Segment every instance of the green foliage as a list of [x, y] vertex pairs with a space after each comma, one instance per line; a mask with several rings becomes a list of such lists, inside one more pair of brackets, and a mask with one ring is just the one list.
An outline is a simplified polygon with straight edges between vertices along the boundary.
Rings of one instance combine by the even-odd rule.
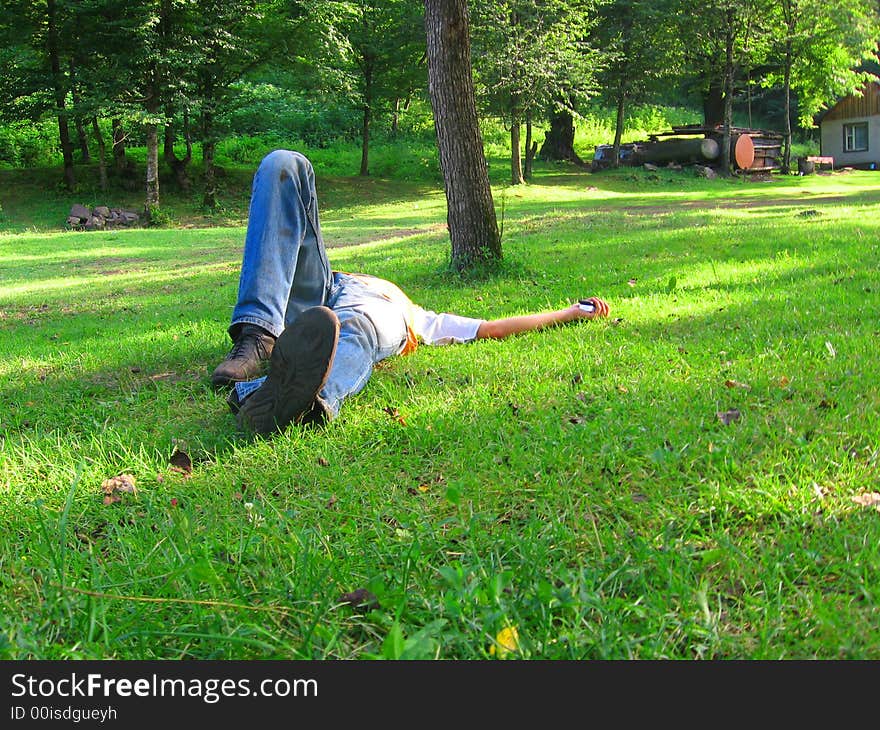
[[521, 122], [529, 115], [536, 119], [544, 116], [547, 110], [560, 101], [576, 107], [591, 94], [595, 81], [595, 70], [600, 55], [584, 41], [590, 27], [596, 21], [593, 2], [563, 2], [559, 0], [478, 0], [473, 6], [471, 31], [475, 58], [474, 65], [479, 101], [486, 110], [510, 122], [511, 118]]
[[57, 125], [48, 120], [44, 122], [14, 122], [0, 125], [0, 166], [14, 168], [44, 166], [56, 164], [58, 159]]
[[218, 125], [228, 133], [238, 136], [274, 136], [300, 139], [310, 147], [323, 147], [339, 139], [356, 140], [360, 130], [360, 119], [357, 111], [340, 100], [324, 99], [266, 83], [250, 83], [242, 82], [234, 85], [235, 101], [218, 116]]
[[[880, 33], [880, 12], [873, 0], [838, 0], [834, 2], [821, 2], [817, 0], [805, 0], [797, 3], [782, 3], [775, 8], [780, 20], [767, 28], [773, 31], [772, 41], [783, 60], [786, 52], [790, 54], [791, 89], [798, 101], [798, 122], [803, 129], [811, 129], [816, 114], [840, 97], [859, 89], [865, 77], [857, 71], [863, 61], [876, 58], [878, 37]], [[767, 87], [782, 86], [785, 73], [785, 62], [770, 65], [762, 83]]]
[[159, 206], [150, 206], [145, 212], [144, 217], [148, 226], [156, 228], [166, 228], [172, 226], [175, 222], [167, 210]]

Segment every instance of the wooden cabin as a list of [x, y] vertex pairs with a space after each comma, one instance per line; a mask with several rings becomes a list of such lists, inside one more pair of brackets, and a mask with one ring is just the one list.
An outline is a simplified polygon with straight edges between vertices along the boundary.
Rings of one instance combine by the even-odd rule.
[[835, 168], [846, 167], [880, 170], [880, 79], [865, 83], [861, 95], [851, 94], [841, 99], [822, 115], [819, 122], [820, 130], [820, 147], [822, 156], [833, 157]]

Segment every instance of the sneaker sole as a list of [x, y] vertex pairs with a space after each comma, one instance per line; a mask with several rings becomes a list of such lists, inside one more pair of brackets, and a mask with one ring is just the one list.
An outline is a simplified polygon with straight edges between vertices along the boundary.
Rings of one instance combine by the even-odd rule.
[[317, 395], [325, 383], [335, 355], [339, 332], [339, 321], [334, 312], [326, 307], [320, 306], [307, 309], [277, 339], [269, 361], [269, 373], [264, 383], [245, 400], [238, 413], [238, 422], [242, 428], [264, 436], [282, 431], [291, 423], [297, 421], [310, 411]]

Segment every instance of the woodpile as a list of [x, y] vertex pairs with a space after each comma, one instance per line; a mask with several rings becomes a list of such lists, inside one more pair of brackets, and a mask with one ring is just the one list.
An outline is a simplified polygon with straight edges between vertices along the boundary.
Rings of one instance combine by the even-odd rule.
[[[723, 161], [724, 130], [722, 126], [685, 125], [672, 127], [671, 131], [654, 134], [644, 141], [622, 144], [619, 153], [619, 164], [623, 166], [636, 166], [649, 164], [692, 165], [699, 167], [718, 167]], [[782, 145], [782, 134], [770, 131], [733, 126], [729, 131], [731, 165], [738, 171], [751, 173], [771, 171], [780, 167], [779, 157]], [[611, 145], [601, 145], [596, 148], [592, 166], [593, 172], [613, 165], [613, 150]]]
[[81, 204], [74, 204], [71, 209], [66, 221], [68, 229], [87, 231], [112, 229], [116, 228], [137, 226], [140, 221], [140, 217], [137, 213], [119, 208], [110, 208], [106, 206], [97, 206], [91, 209]]

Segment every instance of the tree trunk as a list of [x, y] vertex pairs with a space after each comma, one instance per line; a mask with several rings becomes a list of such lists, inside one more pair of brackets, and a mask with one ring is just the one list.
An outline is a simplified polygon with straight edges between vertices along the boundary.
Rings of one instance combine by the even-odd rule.
[[59, 139], [63, 157], [64, 175], [64, 186], [71, 191], [75, 185], [75, 179], [72, 147], [65, 105], [66, 91], [61, 71], [60, 57], [58, 48], [57, 9], [55, 0], [47, 0], [47, 50], [49, 55], [54, 94], [55, 108], [59, 131]]
[[533, 128], [531, 112], [528, 112], [526, 116], [525, 161], [524, 172], [525, 180], [531, 180], [533, 173], [533, 163], [535, 155], [537, 151], [537, 143], [533, 141]]
[[158, 144], [158, 129], [156, 123], [150, 123], [146, 125], [146, 192], [145, 209], [148, 219], [151, 210], [159, 206]]
[[390, 136], [395, 139], [398, 136], [399, 130], [400, 97], [395, 97], [390, 130]]
[[724, 114], [723, 83], [720, 79], [714, 77], [710, 79], [708, 90], [703, 99], [703, 111], [704, 125], [708, 127], [715, 127], [723, 123]]
[[91, 122], [98, 150], [99, 170], [99, 182], [101, 191], [105, 193], [108, 189], [108, 182], [106, 158], [106, 149], [104, 140], [100, 128], [97, 117], [93, 116]]
[[170, 106], [165, 106], [165, 113], [168, 122], [164, 125], [163, 135], [163, 156], [167, 161], [171, 158], [175, 157], [174, 146], [176, 135], [173, 120], [174, 117], [173, 110]]
[[626, 87], [625, 74], [622, 74], [618, 87], [616, 111], [615, 134], [613, 144], [612, 167], [618, 168], [620, 159], [620, 150], [625, 120]]
[[214, 158], [215, 152], [215, 142], [205, 140], [202, 146], [202, 156], [204, 172], [203, 185], [204, 183], [203, 205], [207, 208], [213, 210], [217, 206], [216, 189], [216, 179]]
[[373, 89], [372, 80], [372, 70], [368, 64], [364, 72], [364, 80], [365, 80], [363, 105], [362, 112], [362, 148], [361, 161], [359, 175], [365, 177], [369, 175], [369, 153], [370, 133]]
[[158, 114], [159, 106], [155, 82], [151, 82], [147, 87], [145, 109], [151, 121], [146, 124], [146, 183], [145, 216], [149, 222], [153, 209], [159, 207], [159, 173], [158, 150], [159, 146], [158, 133], [158, 124], [154, 121]]
[[732, 142], [731, 128], [732, 124], [733, 91], [734, 79], [734, 31], [735, 13], [733, 7], [728, 6], [725, 12], [725, 56], [724, 79], [724, 121], [722, 149], [722, 163], [721, 174], [726, 177], [732, 174], [731, 152]]
[[792, 53], [791, 30], [786, 40], [784, 76], [784, 147], [780, 173], [788, 175], [791, 171], [791, 145], [792, 141], [791, 114], [791, 106], [790, 102], [791, 90], [791, 79]]
[[119, 173], [123, 173], [126, 167], [125, 133], [123, 128], [119, 119], [115, 118], [111, 120], [112, 130], [112, 150], [115, 170]]
[[[163, 157], [171, 169], [176, 183], [179, 189], [185, 192], [191, 190], [191, 181], [187, 172], [187, 168], [192, 158], [192, 142], [188, 111], [184, 108], [184, 138], [186, 145], [186, 155], [182, 158], [178, 158], [174, 149], [175, 136], [173, 126], [169, 124], [165, 126]], [[166, 109], [166, 115], [170, 110]]]
[[670, 139], [641, 145], [636, 159], [640, 163], [648, 162], [657, 164], [676, 163], [683, 164], [706, 163], [716, 160], [721, 152], [718, 143], [710, 138], [689, 138], [685, 139]]
[[452, 247], [451, 262], [461, 272], [482, 263], [495, 264], [502, 258], [501, 241], [493, 201], [476, 109], [470, 54], [469, 20], [466, 0], [425, 0], [425, 24], [426, 28], [429, 87], [447, 203], [447, 218]]
[[214, 112], [216, 100], [213, 93], [214, 85], [212, 77], [207, 77], [204, 82], [203, 89], [203, 100], [201, 116], [202, 153], [203, 171], [203, 205], [213, 211], [217, 205], [216, 175], [215, 156], [217, 139], [214, 124]]
[[523, 184], [525, 181], [523, 176], [521, 148], [521, 122], [514, 116], [511, 120], [511, 128], [510, 132], [511, 146], [511, 184], [516, 185]]
[[[82, 162], [86, 164], [91, 163], [91, 157], [89, 148], [87, 135], [81, 114], [74, 113], [74, 121]], [[73, 59], [69, 60], [69, 80], [71, 92], [71, 98], [75, 109], [80, 106], [81, 98], [76, 78], [76, 69]]]
[[544, 141], [538, 156], [543, 160], [550, 161], [554, 160], [574, 162], [579, 165], [584, 165], [583, 161], [576, 153], [573, 146], [575, 132], [573, 116], [570, 112], [564, 110], [554, 112], [550, 119], [550, 129], [545, 136]]

